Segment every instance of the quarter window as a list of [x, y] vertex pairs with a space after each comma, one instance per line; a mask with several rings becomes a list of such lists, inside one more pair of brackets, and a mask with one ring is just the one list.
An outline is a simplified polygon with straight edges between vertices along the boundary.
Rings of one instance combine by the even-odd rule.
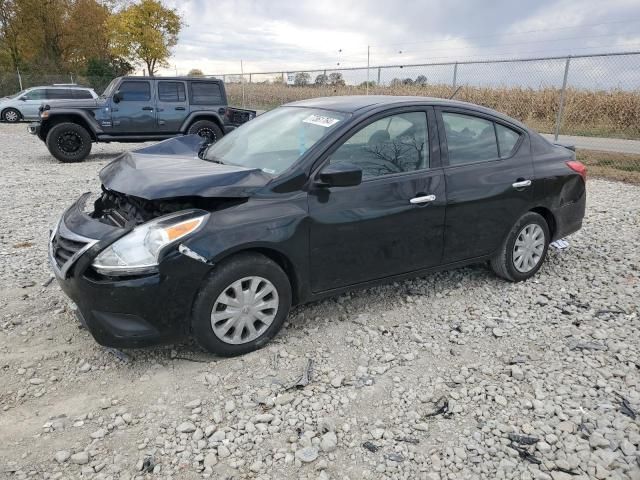
[[159, 100], [166, 102], [183, 102], [186, 100], [186, 96], [184, 83], [180, 82], [159, 81], [158, 84], [158, 92]]
[[496, 130], [501, 158], [505, 158], [510, 156], [519, 139], [520, 135], [519, 133], [509, 128], [502, 125], [496, 123]]
[[121, 101], [149, 101], [151, 97], [149, 82], [143, 81], [123, 81], [118, 90]]
[[428, 168], [429, 162], [429, 149], [427, 131], [427, 121], [425, 112], [413, 112], [394, 115], [378, 120], [364, 127], [347, 140], [332, 154], [330, 163], [334, 164], [344, 162], [354, 164], [362, 169], [364, 178], [407, 172]]
[[447, 141], [449, 165], [458, 165], [499, 159], [494, 123], [488, 120], [462, 114], [448, 113], [442, 113]]
[[191, 104], [214, 105], [223, 104], [220, 86], [217, 82], [191, 82]]

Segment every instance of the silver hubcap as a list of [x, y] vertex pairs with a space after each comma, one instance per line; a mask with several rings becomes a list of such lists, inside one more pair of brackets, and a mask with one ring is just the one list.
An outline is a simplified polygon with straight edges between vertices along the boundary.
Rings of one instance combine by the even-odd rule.
[[9, 111], [5, 113], [5, 119], [9, 122], [13, 122], [17, 121], [18, 117], [18, 114], [14, 111]]
[[543, 230], [538, 224], [528, 224], [520, 232], [515, 242], [513, 253], [513, 261], [515, 269], [522, 273], [527, 273], [534, 269], [538, 264], [541, 261], [545, 246], [545, 235]]
[[211, 315], [211, 323], [214, 334], [223, 342], [231, 344], [241, 344], [253, 341], [262, 335], [269, 327], [275, 318], [279, 304], [278, 294], [274, 285], [267, 279], [256, 276], [242, 278], [230, 285], [219, 295], [214, 304]]

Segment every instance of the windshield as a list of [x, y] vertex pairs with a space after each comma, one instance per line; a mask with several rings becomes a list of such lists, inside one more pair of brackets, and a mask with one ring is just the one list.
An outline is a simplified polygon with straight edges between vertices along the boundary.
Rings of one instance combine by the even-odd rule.
[[347, 118], [347, 114], [319, 109], [292, 107], [280, 107], [264, 114], [234, 130], [209, 148], [205, 156], [206, 160], [251, 168], [258, 168], [268, 174], [275, 175], [280, 174], [296, 162], [305, 152], [338, 126], [343, 121]]
[[106, 88], [102, 94], [101, 97], [109, 97], [117, 84], [119, 80], [119, 78], [114, 78]]
[[21, 90], [21, 91], [13, 95], [8, 96], [7, 98], [12, 99], [16, 98], [27, 92], [26, 88], [25, 90]]

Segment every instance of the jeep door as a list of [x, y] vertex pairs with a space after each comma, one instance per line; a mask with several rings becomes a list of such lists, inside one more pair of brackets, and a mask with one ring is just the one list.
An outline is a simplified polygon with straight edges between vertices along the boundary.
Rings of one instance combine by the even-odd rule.
[[155, 110], [155, 99], [152, 88], [152, 81], [146, 80], [132, 80], [126, 79], [120, 84], [116, 93], [118, 100], [112, 97], [112, 125], [111, 132], [130, 135], [143, 134], [153, 132], [157, 129], [156, 115]]
[[180, 128], [187, 115], [188, 105], [186, 93], [186, 82], [177, 80], [157, 80], [157, 111], [158, 130], [163, 132], [172, 133], [180, 132]]

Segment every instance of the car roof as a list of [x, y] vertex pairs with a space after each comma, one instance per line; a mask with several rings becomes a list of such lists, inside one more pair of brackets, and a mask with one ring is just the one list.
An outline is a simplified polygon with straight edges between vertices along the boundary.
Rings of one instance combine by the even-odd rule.
[[499, 112], [489, 108], [467, 102], [433, 97], [421, 96], [366, 95], [353, 95], [349, 96], [341, 96], [321, 97], [292, 102], [288, 103], [282, 106], [287, 106], [316, 108], [337, 111], [345, 113], [359, 113], [382, 106], [401, 106], [414, 104], [464, 108], [493, 116], [517, 125], [523, 128], [528, 128], [520, 122]]
[[214, 81], [222, 83], [222, 79], [212, 77], [204, 76], [171, 76], [173, 77], [165, 76], [156, 76], [152, 77], [148, 76], [124, 76], [120, 79], [127, 80], [158, 80], [163, 81], [167, 80], [169, 81], [173, 80], [188, 81]]

